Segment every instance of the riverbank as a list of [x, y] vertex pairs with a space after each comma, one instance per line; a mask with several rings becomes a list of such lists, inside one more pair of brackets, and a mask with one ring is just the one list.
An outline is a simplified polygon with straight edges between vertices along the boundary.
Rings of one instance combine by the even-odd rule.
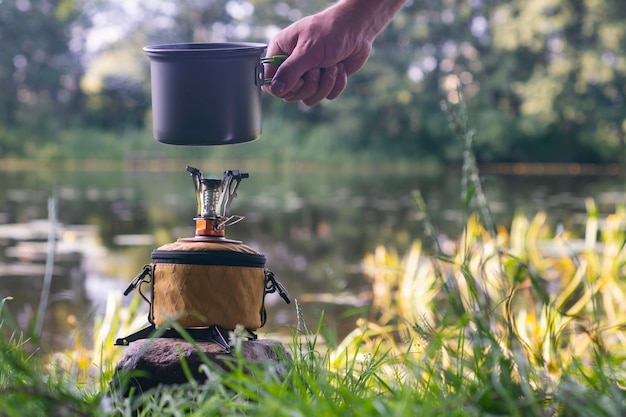
[[[195, 159], [169, 158], [162, 154], [149, 152], [132, 154], [124, 161], [92, 159], [59, 161], [42, 161], [18, 158], [0, 158], [0, 171], [9, 172], [52, 170], [91, 172], [129, 171], [146, 172], [179, 172], [184, 165], [201, 166], [210, 165], [218, 169], [229, 169], [243, 166], [256, 172], [276, 172], [296, 169], [300, 172], [316, 172], [331, 169], [337, 172], [412, 173], [428, 175], [445, 172], [450, 173], [461, 173], [463, 167], [457, 164], [443, 165], [435, 163], [415, 163], [404, 161], [391, 162], [387, 161], [349, 161], [339, 164], [332, 162], [310, 162], [302, 161], [271, 163], [263, 160], [245, 159]], [[546, 175], [563, 176], [626, 176], [626, 166], [617, 163], [603, 164], [557, 163], [494, 163], [481, 165], [479, 169], [482, 175], [505, 175], [528, 176]]]

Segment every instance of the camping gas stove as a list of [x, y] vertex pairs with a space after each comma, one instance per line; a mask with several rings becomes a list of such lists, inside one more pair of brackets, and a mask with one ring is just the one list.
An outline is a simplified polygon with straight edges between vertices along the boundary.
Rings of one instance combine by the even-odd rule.
[[[256, 338], [255, 331], [266, 323], [265, 295], [277, 291], [286, 303], [290, 303], [288, 293], [265, 265], [266, 257], [240, 241], [227, 239], [225, 235], [225, 228], [244, 220], [243, 216], [229, 215], [230, 205], [236, 196], [240, 182], [250, 176], [237, 170], [226, 170], [221, 178], [206, 177], [196, 168], [188, 166], [187, 170], [192, 176], [196, 197], [198, 214], [195, 218], [195, 236], [182, 238], [153, 250], [151, 254], [152, 263], [146, 265], [125, 291], [126, 296], [136, 289], [150, 306], [148, 317], [149, 326], [132, 335], [117, 340], [115, 345], [127, 345], [133, 341], [153, 337], [182, 338], [188, 336], [196, 340], [218, 343], [228, 351], [227, 334], [237, 328], [244, 328], [252, 338]], [[149, 296], [142, 293], [143, 284], [150, 286]]]

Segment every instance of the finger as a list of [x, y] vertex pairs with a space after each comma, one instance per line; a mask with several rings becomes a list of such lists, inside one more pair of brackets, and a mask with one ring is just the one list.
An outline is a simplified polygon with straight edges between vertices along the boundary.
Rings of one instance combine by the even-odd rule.
[[333, 90], [338, 72], [337, 66], [333, 66], [322, 70], [317, 90], [314, 94], [305, 99], [302, 100], [304, 104], [308, 106], [312, 106], [317, 104], [327, 97], [332, 90]]
[[[285, 39], [281, 38], [280, 34], [284, 35], [286, 31], [282, 31], [281, 33], [270, 41], [267, 47], [266, 54], [267, 57], [270, 57], [278, 55], [290, 55], [293, 50], [296, 46], [297, 39], [291, 40], [296, 42], [285, 42]], [[287, 39], [288, 41], [291, 37], [287, 35]]]
[[297, 49], [295, 49], [292, 53], [277, 69], [273, 77], [270, 87], [270, 92], [275, 96], [283, 98], [292, 92], [298, 80], [302, 78], [306, 80], [305, 74], [315, 67], [313, 64], [304, 52]]
[[[266, 92], [267, 93], [272, 94], [271, 87], [271, 80], [269, 84], [266, 84], [266, 80], [270, 80], [273, 79], [274, 74], [276, 71], [275, 65], [271, 65], [263, 64], [264, 66], [262, 77], [262, 82], [261, 87], [262, 91]], [[273, 67], [275, 68], [270, 68]]]
[[342, 63], [338, 63], [336, 67], [337, 67], [337, 74], [335, 78], [335, 83], [332, 89], [326, 97], [327, 99], [332, 100], [338, 97], [344, 90], [347, 84], [347, 80], [348, 76]]
[[314, 95], [317, 91], [319, 87], [321, 72], [322, 71], [318, 68], [309, 71], [302, 77], [303, 83], [298, 89], [294, 89], [290, 94], [286, 95], [283, 99], [287, 101], [298, 101], [303, 100]]
[[305, 83], [306, 82], [302, 79], [299, 79], [294, 88], [292, 92], [290, 92], [283, 97], [282, 100], [290, 102], [296, 100], [291, 100], [291, 97], [296, 94]]
[[[276, 72], [279, 64], [263, 64], [263, 73], [264, 79], [272, 79]], [[268, 47], [266, 57], [270, 57], [278, 55], [288, 55], [288, 53], [284, 51], [276, 45], [272, 43]], [[261, 88], [264, 92], [272, 94], [271, 88], [271, 84], [263, 84]]]

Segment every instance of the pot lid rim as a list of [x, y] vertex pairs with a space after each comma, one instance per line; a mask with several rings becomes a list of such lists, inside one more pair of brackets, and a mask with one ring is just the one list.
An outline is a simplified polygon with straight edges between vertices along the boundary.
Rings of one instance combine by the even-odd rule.
[[258, 51], [266, 49], [267, 45], [263, 43], [247, 42], [199, 42], [197, 43], [176, 43], [149, 45], [142, 48], [143, 51], [149, 54], [169, 54], [174, 53], [178, 54], [187, 53], [191, 54], [204, 53], [232, 53], [250, 51]]

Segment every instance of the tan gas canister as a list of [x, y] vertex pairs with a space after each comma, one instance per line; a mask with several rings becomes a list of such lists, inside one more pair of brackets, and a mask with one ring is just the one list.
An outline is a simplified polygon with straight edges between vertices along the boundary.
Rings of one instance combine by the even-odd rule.
[[177, 241], [162, 246], [152, 252], [152, 296], [149, 320], [157, 327], [162, 326], [173, 319], [185, 328], [217, 326], [227, 329], [234, 329], [238, 324], [253, 332], [264, 324], [264, 299], [266, 291], [266, 257], [243, 243]]

